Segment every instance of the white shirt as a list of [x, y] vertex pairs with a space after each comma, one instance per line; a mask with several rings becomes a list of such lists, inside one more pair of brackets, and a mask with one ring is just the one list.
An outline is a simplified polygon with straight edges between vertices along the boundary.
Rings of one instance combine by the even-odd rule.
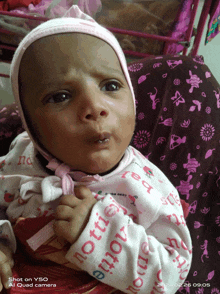
[[[186, 225], [178, 192], [162, 172], [137, 150], [129, 145], [119, 165], [114, 171], [102, 177], [98, 176], [88, 176], [80, 172], [69, 173], [74, 179], [74, 185], [82, 184], [89, 187], [97, 201], [92, 210], [90, 218], [85, 228], [79, 238], [69, 249], [66, 258], [100, 281], [126, 293], [150, 294], [155, 293], [175, 293], [187, 277], [192, 262], [192, 245], [189, 231]], [[14, 140], [7, 155], [0, 158], [0, 206], [6, 208], [6, 214], [11, 222], [15, 221], [19, 217], [36, 217], [46, 213], [51, 214], [58, 204], [58, 200], [62, 195], [61, 178], [49, 175], [36, 158], [36, 152], [31, 141], [25, 131]], [[16, 242], [10, 222], [6, 220], [0, 220], [2, 232], [0, 236], [8, 239], [13, 250], [16, 251]]]

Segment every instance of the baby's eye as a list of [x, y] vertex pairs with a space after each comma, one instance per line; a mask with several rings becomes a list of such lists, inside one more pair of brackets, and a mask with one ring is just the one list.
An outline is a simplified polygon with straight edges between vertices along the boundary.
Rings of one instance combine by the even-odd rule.
[[61, 103], [71, 98], [71, 95], [69, 93], [65, 93], [61, 92], [63, 93], [57, 93], [52, 95], [47, 99], [46, 103]]
[[102, 86], [102, 91], [104, 88], [104, 91], [118, 91], [121, 87], [120, 83], [115, 81], [110, 81], [112, 82], [107, 82], [104, 86], [103, 88]]

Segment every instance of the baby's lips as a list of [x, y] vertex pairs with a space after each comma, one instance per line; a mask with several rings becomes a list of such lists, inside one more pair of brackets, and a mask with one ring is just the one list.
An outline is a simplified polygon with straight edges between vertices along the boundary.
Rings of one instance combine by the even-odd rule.
[[102, 132], [104, 133], [101, 133], [98, 140], [102, 140], [109, 139], [111, 136], [111, 134], [107, 132]]
[[111, 133], [107, 132], [103, 132], [99, 133], [96, 133], [96, 134], [89, 137], [88, 140], [91, 144], [92, 143], [105, 140], [110, 138], [111, 137]]

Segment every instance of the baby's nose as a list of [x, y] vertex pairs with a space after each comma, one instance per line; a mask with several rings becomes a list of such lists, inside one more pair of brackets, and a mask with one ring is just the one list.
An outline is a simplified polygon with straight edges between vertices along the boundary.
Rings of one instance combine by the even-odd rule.
[[96, 120], [100, 117], [105, 117], [107, 114], [107, 112], [103, 110], [99, 113], [98, 112], [96, 113], [91, 113], [93, 112], [86, 114], [85, 119], [86, 120]]
[[108, 116], [109, 111], [108, 110], [105, 102], [102, 96], [102, 92], [100, 95], [100, 93], [94, 94], [96, 93], [90, 93], [90, 95], [87, 95], [83, 98], [81, 106], [82, 106], [80, 113], [80, 120], [86, 122], [92, 121], [96, 121], [102, 119], [103, 119]]

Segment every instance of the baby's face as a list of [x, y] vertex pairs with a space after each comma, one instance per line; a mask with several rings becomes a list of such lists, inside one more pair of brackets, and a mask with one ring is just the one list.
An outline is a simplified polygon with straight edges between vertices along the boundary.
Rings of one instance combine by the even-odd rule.
[[114, 50], [105, 42], [95, 37], [83, 34], [72, 33], [51, 36], [38, 40], [28, 48], [23, 57], [21, 64], [19, 78], [21, 89], [22, 104], [33, 134], [44, 148], [48, 150], [53, 156], [75, 169], [90, 174], [100, 174], [108, 172], [118, 164], [131, 140], [135, 125], [135, 113], [131, 93]]

